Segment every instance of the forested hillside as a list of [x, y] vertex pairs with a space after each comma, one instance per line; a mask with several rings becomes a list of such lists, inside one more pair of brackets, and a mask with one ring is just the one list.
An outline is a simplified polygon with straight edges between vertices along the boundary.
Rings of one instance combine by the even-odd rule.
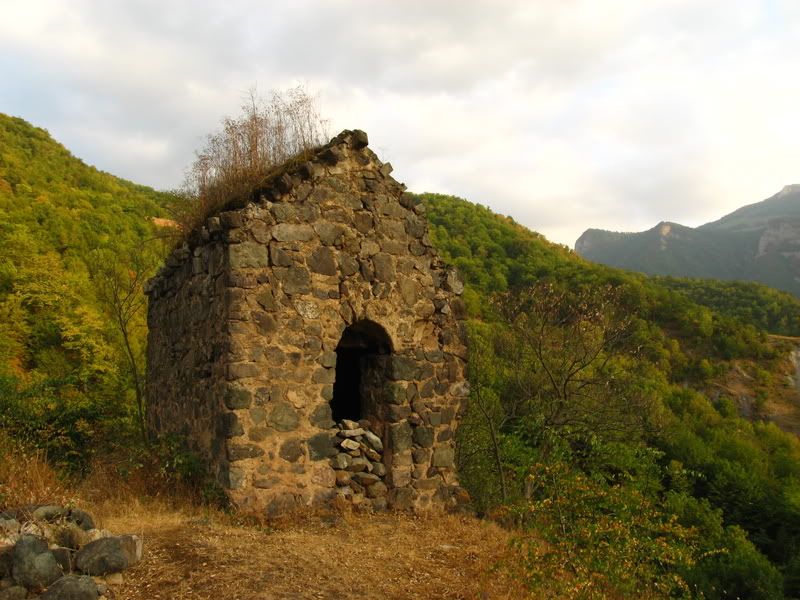
[[[457, 265], [467, 281], [469, 307], [475, 318], [471, 327], [471, 375], [473, 394], [468, 426], [462, 429], [462, 473], [476, 499], [490, 507], [516, 495], [529, 498], [521, 511], [539, 531], [552, 532], [548, 541], [564, 550], [555, 562], [570, 556], [576, 571], [596, 569], [617, 580], [617, 590], [632, 576], [636, 585], [658, 580], [657, 570], [630, 575], [655, 552], [660, 568], [671, 562], [691, 593], [710, 598], [797, 598], [800, 536], [800, 506], [794, 501], [800, 490], [800, 445], [796, 437], [760, 420], [744, 421], [737, 412], [737, 396], [724, 390], [732, 372], [744, 372], [761, 400], [778, 391], [793, 393], [791, 384], [779, 375], [779, 365], [792, 345], [770, 340], [765, 331], [794, 334], [800, 309], [797, 299], [761, 286], [698, 281], [658, 280], [589, 262], [485, 208], [449, 196], [423, 195], [436, 244], [447, 259]], [[554, 419], [553, 407], [562, 399], [573, 403], [570, 419]], [[637, 502], [643, 512], [630, 515], [623, 507]], [[647, 545], [654, 537], [663, 541], [658, 550]], [[603, 549], [595, 555], [585, 549], [594, 543]], [[545, 574], [531, 563], [529, 572], [544, 578]], [[614, 561], [632, 570], [613, 572]], [[580, 527], [573, 523], [576, 514], [585, 515]], [[585, 359], [588, 350], [603, 360]], [[542, 343], [545, 353], [529, 352]], [[640, 423], [628, 418], [641, 411]], [[622, 343], [607, 343], [615, 334]], [[565, 541], [566, 531], [578, 540]], [[616, 335], [624, 326], [627, 338]], [[547, 552], [536, 557], [547, 563]], [[669, 529], [668, 523], [687, 529]]]
[[[162, 214], [166, 196], [96, 170], [73, 156], [45, 132], [19, 119], [0, 114], [0, 395], [2, 399], [0, 425], [44, 444], [52, 460], [76, 469], [87, 464], [93, 447], [110, 431], [123, 436], [136, 424], [130, 412], [135, 409], [132, 358], [140, 362], [145, 337], [142, 299], [138, 286], [160, 259], [161, 250], [151, 218]], [[121, 324], [125, 329], [128, 346], [122, 336]]]

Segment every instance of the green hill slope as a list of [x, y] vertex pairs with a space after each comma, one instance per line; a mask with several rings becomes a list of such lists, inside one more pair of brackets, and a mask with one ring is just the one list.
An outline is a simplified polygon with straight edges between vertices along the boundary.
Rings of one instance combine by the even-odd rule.
[[[45, 132], [20, 119], [0, 114], [0, 393], [7, 402], [0, 420], [12, 424], [24, 420], [32, 435], [48, 429], [53, 460], [69, 464], [77, 452], [102, 433], [104, 419], [111, 416], [124, 420], [131, 410], [130, 384], [117, 328], [101, 294], [102, 284], [90, 270], [108, 272], [112, 266], [130, 274], [134, 258], [154, 262], [160, 251], [159, 244], [145, 243], [157, 234], [149, 218], [160, 215], [167, 196], [112, 176], [82, 163]], [[131, 323], [131, 342], [136, 353], [144, 342], [143, 322], [138, 316]], [[24, 419], [15, 413], [16, 408], [27, 413]]]
[[672, 223], [661, 223], [649, 231], [637, 233], [621, 233], [590, 229], [582, 234], [575, 246], [577, 252], [592, 261], [645, 273], [659, 275], [757, 281], [800, 296], [800, 185], [790, 185], [769, 199], [739, 209], [716, 221], [697, 228], [691, 228]]
[[[786, 357], [794, 344], [769, 338], [765, 332], [796, 334], [800, 325], [800, 302], [794, 297], [760, 285], [701, 280], [656, 279], [590, 262], [487, 209], [453, 197], [425, 194], [419, 197], [426, 205], [434, 241], [446, 259], [458, 266], [466, 281], [469, 310], [484, 322], [494, 320], [489, 294], [549, 281], [569, 291], [600, 289], [609, 284], [619, 290], [623, 311], [632, 318], [639, 348], [636, 362], [623, 367], [638, 389], [652, 391], [658, 399], [652, 409], [669, 425], [642, 440], [648, 448], [659, 453], [659, 465], [690, 474], [687, 480], [667, 476], [659, 481], [655, 498], [662, 510], [675, 511], [681, 523], [701, 528], [701, 536], [726, 549], [699, 562], [685, 577], [696, 584], [695, 595], [713, 598], [742, 597], [783, 598], [775, 581], [781, 568], [787, 598], [797, 595], [800, 555], [787, 548], [800, 542], [800, 509], [791, 501], [800, 473], [800, 444], [796, 437], [762, 421], [766, 415], [758, 411], [778, 397], [790, 396], [796, 404], [800, 395], [786, 379]], [[513, 388], [514, 362], [504, 363], [498, 347], [488, 360], [495, 364], [491, 386], [498, 398]], [[529, 446], [528, 433], [508, 431], [508, 454], [517, 458]], [[758, 549], [772, 561], [772, 566], [744, 540], [735, 525], [744, 529]], [[492, 468], [491, 461], [479, 465], [480, 482]], [[622, 467], [632, 482], [642, 482], [641, 475]], [[616, 449], [620, 456], [638, 446], [632, 436], [628, 450]], [[469, 459], [462, 472], [468, 481], [471, 473]], [[749, 413], [752, 421], [741, 419], [739, 410]], [[487, 349], [479, 334], [474, 343]], [[640, 454], [638, 468], [648, 463]], [[514, 470], [523, 466], [510, 458]]]

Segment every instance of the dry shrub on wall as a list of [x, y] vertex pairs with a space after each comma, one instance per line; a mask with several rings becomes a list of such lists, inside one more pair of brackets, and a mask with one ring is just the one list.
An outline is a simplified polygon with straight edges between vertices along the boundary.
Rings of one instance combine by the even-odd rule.
[[67, 487], [47, 461], [44, 452], [27, 448], [0, 432], [0, 511], [27, 506], [33, 504], [71, 504], [75, 501], [70, 494]]
[[293, 158], [300, 157], [328, 141], [326, 122], [318, 113], [315, 97], [309, 94], [304, 87], [298, 86], [285, 91], [272, 91], [268, 100], [261, 97], [252, 89], [237, 118], [225, 118], [219, 131], [209, 135], [203, 149], [197, 152], [195, 161], [188, 170], [182, 188], [175, 193], [173, 216], [184, 236], [196, 228], [209, 216], [233, 200], [247, 198], [270, 174], [276, 167]]

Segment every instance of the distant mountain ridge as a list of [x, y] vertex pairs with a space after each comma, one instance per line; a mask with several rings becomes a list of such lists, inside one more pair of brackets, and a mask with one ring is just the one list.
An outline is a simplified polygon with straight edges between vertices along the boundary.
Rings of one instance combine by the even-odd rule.
[[756, 281], [800, 296], [800, 185], [788, 185], [775, 195], [763, 201], [742, 207], [718, 220], [693, 228], [670, 222], [663, 222], [644, 232], [624, 233], [595, 229], [586, 230], [576, 242], [575, 249], [578, 254], [591, 261], [654, 275]]

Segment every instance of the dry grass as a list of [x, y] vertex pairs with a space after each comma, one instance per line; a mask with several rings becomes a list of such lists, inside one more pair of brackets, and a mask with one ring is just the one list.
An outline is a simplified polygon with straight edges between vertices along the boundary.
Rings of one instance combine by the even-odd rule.
[[[247, 600], [300, 599], [442, 599], [507, 600], [527, 597], [556, 598], [565, 597], [560, 591], [568, 588], [545, 581], [533, 592], [522, 585], [524, 557], [509, 542], [520, 531], [504, 528], [495, 522], [467, 516], [433, 514], [420, 516], [403, 513], [361, 514], [331, 511], [303, 512], [279, 523], [260, 523], [211, 508], [194, 505], [186, 493], [167, 493], [143, 473], [122, 481], [112, 464], [95, 464], [93, 473], [76, 487], [63, 484], [38, 454], [11, 455], [0, 452], [0, 490], [6, 497], [0, 508], [42, 503], [71, 503], [93, 514], [97, 527], [117, 533], [135, 533], [144, 540], [144, 560], [124, 573], [123, 583], [111, 587], [112, 600], [147, 600], [218, 599]], [[552, 573], [561, 583], [570, 577], [561, 571]]]
[[507, 599], [525, 596], [518, 584], [493, 571], [493, 566], [507, 552], [509, 534], [497, 525], [470, 517], [393, 514], [370, 515], [306, 514], [275, 529], [238, 523], [232, 517], [212, 511], [170, 508], [162, 503], [132, 501], [123, 505], [105, 504], [94, 507], [104, 528], [140, 534], [145, 540], [146, 556], [141, 563], [126, 573], [126, 583], [115, 590], [117, 599], [281, 599], [285, 598], [336, 599], [417, 599]]
[[75, 502], [75, 497], [53, 469], [47, 462], [43, 452], [27, 449], [4, 436], [0, 431], [0, 510], [27, 506], [33, 504], [70, 504]]
[[316, 105], [316, 99], [301, 86], [282, 91], [274, 90], [266, 100], [252, 89], [239, 117], [223, 119], [221, 129], [209, 135], [204, 146], [187, 172], [182, 188], [176, 192], [171, 209], [180, 234], [187, 235], [201, 225], [206, 218], [221, 209], [232, 200], [248, 200], [255, 189], [290, 160], [304, 161], [306, 154], [324, 144], [328, 138], [326, 121], [319, 116]]
[[114, 600], [249, 599], [508, 599], [524, 597], [525, 589], [493, 568], [508, 553], [510, 533], [494, 523], [466, 516], [442, 515], [419, 516], [393, 513], [367, 515], [333, 512], [302, 513], [283, 523], [270, 525], [255, 523], [212, 509], [195, 506], [176, 495], [145, 494], [146, 480], [121, 481], [112, 466], [96, 465], [92, 475], [75, 488], [61, 481], [39, 453], [23, 451], [0, 439], [0, 508], [43, 503], [71, 503], [91, 512], [98, 526], [119, 533], [136, 533], [144, 539], [145, 553], [143, 561], [125, 573], [123, 584], [112, 589]]

